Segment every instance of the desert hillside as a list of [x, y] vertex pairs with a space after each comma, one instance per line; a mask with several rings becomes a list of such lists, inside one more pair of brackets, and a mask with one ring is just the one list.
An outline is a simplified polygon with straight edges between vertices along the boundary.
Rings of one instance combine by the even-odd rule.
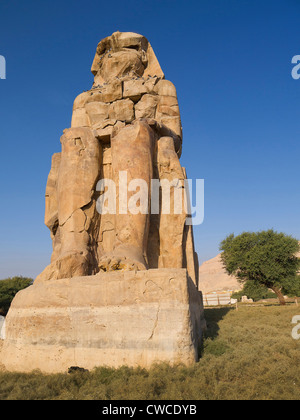
[[205, 262], [200, 266], [199, 273], [199, 289], [204, 293], [217, 292], [233, 290], [241, 290], [241, 287], [236, 278], [228, 275], [223, 267], [221, 259], [221, 253], [215, 257]]

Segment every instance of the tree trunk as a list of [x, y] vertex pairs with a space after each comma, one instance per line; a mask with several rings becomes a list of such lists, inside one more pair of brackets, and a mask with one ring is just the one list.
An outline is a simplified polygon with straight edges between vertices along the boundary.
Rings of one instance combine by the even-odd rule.
[[273, 286], [271, 287], [270, 287], [276, 294], [279, 300], [281, 306], [282, 305], [286, 305], [286, 302], [283, 295], [281, 291], [282, 290], [274, 286]]

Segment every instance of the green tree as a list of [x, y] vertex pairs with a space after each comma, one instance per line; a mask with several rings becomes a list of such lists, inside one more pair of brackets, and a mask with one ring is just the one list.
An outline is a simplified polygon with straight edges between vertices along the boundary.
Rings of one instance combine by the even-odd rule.
[[17, 292], [27, 287], [32, 284], [33, 280], [32, 278], [18, 277], [9, 278], [4, 280], [0, 280], [0, 315], [6, 316], [12, 301]]
[[226, 239], [221, 242], [220, 246], [222, 262], [228, 274], [233, 275], [242, 283], [250, 282], [262, 285], [274, 291], [283, 306], [285, 302], [283, 294], [290, 288], [296, 288], [297, 278], [297, 272], [300, 268], [299, 259], [295, 255], [300, 249], [298, 241], [294, 238], [283, 233], [278, 233], [273, 230], [257, 232], [245, 232], [235, 237], [234, 234], [229, 235]]

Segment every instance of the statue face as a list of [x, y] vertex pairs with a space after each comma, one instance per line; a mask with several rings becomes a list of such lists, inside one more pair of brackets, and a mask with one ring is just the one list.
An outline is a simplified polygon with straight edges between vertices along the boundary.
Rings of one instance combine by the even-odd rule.
[[100, 67], [98, 72], [102, 76], [104, 80], [109, 80], [116, 77], [122, 77], [126, 75], [133, 76], [142, 76], [145, 68], [143, 62], [143, 56], [142, 51], [139, 51], [126, 48], [123, 48], [116, 52], [112, 51], [106, 52], [102, 58], [100, 63]]
[[98, 68], [96, 76], [99, 80], [103, 80], [108, 81], [113, 78], [118, 77], [123, 77], [127, 75], [133, 77], [142, 76], [147, 65], [147, 55], [148, 41], [142, 36], [137, 34], [116, 32], [116, 33], [100, 42], [97, 49], [97, 54], [99, 58]]

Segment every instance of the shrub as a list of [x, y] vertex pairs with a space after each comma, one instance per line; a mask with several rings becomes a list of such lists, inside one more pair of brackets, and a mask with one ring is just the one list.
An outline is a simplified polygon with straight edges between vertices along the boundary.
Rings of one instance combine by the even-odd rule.
[[257, 300], [272, 298], [276, 298], [276, 294], [268, 289], [267, 287], [255, 282], [246, 282], [242, 290], [233, 294], [232, 297], [234, 299], [238, 299], [238, 301], [241, 301], [242, 296], [246, 296], [250, 299], [253, 299], [254, 302], [259, 301]]
[[17, 277], [9, 278], [4, 280], [0, 280], [0, 315], [5, 316], [9, 309], [12, 301], [17, 292], [27, 287], [32, 284], [33, 280], [32, 278], [28, 278], [20, 276], [21, 277]]

